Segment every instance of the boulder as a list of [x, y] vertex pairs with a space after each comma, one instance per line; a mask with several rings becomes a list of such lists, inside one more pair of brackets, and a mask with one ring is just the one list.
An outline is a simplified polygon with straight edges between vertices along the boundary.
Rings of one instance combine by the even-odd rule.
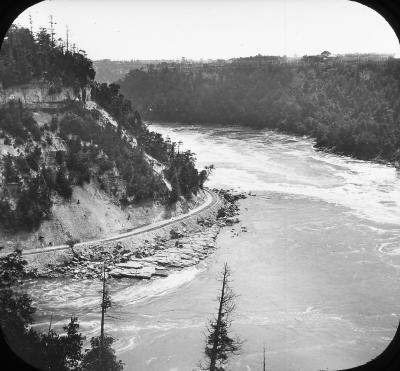
[[135, 269], [117, 268], [113, 269], [109, 274], [113, 277], [118, 278], [126, 277], [133, 278], [146, 279], [150, 279], [153, 274], [154, 276], [155, 272], [155, 267], [153, 266], [147, 266], [140, 269]]
[[155, 270], [155, 271], [154, 275], [156, 276], [167, 277], [169, 275], [169, 271], [167, 269], [158, 267]]
[[173, 239], [175, 239], [183, 237], [183, 234], [172, 229], [171, 229], [170, 233], [170, 237]]
[[126, 268], [131, 269], [129, 268], [137, 269], [141, 269], [143, 266], [144, 265], [136, 261], [128, 261], [128, 262], [116, 264], [116, 267], [121, 268]]
[[226, 225], [232, 225], [236, 223], [239, 223], [239, 219], [237, 218], [229, 217], [228, 219], [227, 217], [225, 221]]

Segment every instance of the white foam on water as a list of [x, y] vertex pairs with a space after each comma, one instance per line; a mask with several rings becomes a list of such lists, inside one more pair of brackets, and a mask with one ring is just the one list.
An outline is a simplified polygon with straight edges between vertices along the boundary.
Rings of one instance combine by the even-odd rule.
[[311, 198], [319, 199], [332, 204], [346, 207], [356, 215], [362, 218], [366, 218], [377, 223], [386, 223], [398, 225], [400, 222], [400, 207], [388, 207], [379, 203], [380, 193], [364, 192], [359, 192], [359, 188], [348, 185], [340, 187], [328, 189], [323, 189], [311, 186], [282, 183], [271, 183], [265, 184], [263, 188], [258, 190], [282, 193], [287, 193], [299, 196], [303, 196]]
[[189, 148], [197, 154], [199, 165], [214, 164], [216, 168], [207, 186], [214, 187], [233, 188], [245, 191], [266, 191], [291, 194], [319, 199], [329, 203], [342, 206], [358, 216], [379, 223], [400, 224], [400, 178], [394, 167], [318, 151], [313, 148], [314, 140], [296, 137], [265, 130], [251, 130], [237, 127], [221, 128], [194, 126], [189, 128], [185, 127], [154, 125], [153, 129], [160, 132], [165, 136], [169, 135], [174, 141], [183, 140], [183, 148]]
[[204, 320], [197, 322], [194, 321], [193, 318], [187, 319], [183, 319], [171, 320], [164, 318], [161, 323], [155, 320], [151, 322], [146, 322], [138, 321], [136, 324], [131, 322], [128, 324], [122, 323], [124, 324], [118, 324], [118, 331], [121, 331], [129, 333], [135, 333], [141, 330], [148, 330], [167, 331], [178, 328], [178, 329], [191, 328], [195, 328], [204, 326]]
[[125, 337], [124, 336], [124, 340], [119, 341], [118, 340], [114, 346], [114, 348], [117, 354], [120, 354], [127, 351], [131, 350], [136, 347], [137, 342], [137, 338], [133, 336], [129, 338]]
[[197, 323], [195, 323], [192, 319], [171, 321], [165, 320], [161, 323], [152, 323], [154, 322], [144, 323], [140, 321], [135, 323], [129, 322], [129, 324], [118, 324], [114, 326], [109, 331], [115, 330], [116, 334], [120, 337], [114, 347], [118, 354], [131, 350], [135, 348], [141, 335], [140, 336], [140, 331], [155, 331], [158, 335], [156, 336], [162, 336], [161, 332], [166, 332], [174, 329], [203, 328], [204, 324], [204, 319]]
[[34, 304], [39, 306], [40, 309], [44, 305], [51, 305], [51, 307], [61, 310], [67, 308], [74, 313], [81, 311], [85, 308], [92, 308], [99, 305], [99, 292], [97, 283], [90, 283], [89, 285], [82, 283], [78, 285], [73, 283], [69, 285], [63, 282], [58, 282], [58, 286], [52, 285], [52, 288], [40, 289], [44, 286], [39, 285], [37, 289], [30, 290], [30, 294], [33, 298]]
[[158, 297], [163, 296], [174, 291], [179, 287], [192, 281], [202, 270], [200, 267], [191, 267], [186, 269], [172, 273], [167, 278], [159, 278], [146, 282], [140, 285], [133, 285], [120, 290], [120, 291], [113, 294], [113, 301], [123, 306], [141, 302]]

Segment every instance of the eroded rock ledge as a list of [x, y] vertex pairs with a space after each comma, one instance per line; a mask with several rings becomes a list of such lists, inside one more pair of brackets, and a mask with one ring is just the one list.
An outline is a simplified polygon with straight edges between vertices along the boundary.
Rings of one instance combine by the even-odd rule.
[[100, 278], [104, 264], [107, 274], [115, 279], [120, 278], [149, 279], [155, 276], [168, 276], [171, 271], [195, 265], [212, 253], [216, 247], [216, 239], [221, 227], [239, 222], [238, 216], [239, 208], [236, 201], [246, 197], [244, 193], [238, 194], [223, 190], [214, 190], [222, 198], [219, 208], [203, 218], [197, 218], [195, 222], [181, 223], [178, 228], [174, 226], [167, 234], [165, 230], [141, 241], [130, 243], [116, 242], [109, 244], [92, 246], [88, 248], [64, 252], [63, 257], [39, 269], [31, 267], [30, 276], [47, 278], [54, 277], [69, 277], [78, 279], [87, 278], [91, 279]]

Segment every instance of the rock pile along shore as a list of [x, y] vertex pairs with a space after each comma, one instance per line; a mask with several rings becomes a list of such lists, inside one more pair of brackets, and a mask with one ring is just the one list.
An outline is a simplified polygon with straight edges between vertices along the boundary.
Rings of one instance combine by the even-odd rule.
[[196, 226], [171, 229], [169, 235], [165, 237], [155, 236], [152, 241], [146, 240], [139, 246], [133, 249], [124, 247], [123, 243], [117, 243], [113, 246], [96, 245], [80, 251], [70, 250], [65, 260], [60, 264], [50, 264], [39, 272], [30, 272], [30, 276], [39, 277], [70, 277], [78, 279], [90, 279], [101, 278], [103, 264], [108, 275], [114, 278], [122, 278], [149, 279], [155, 276], [168, 276], [171, 271], [195, 265], [208, 256], [216, 247], [216, 239], [221, 227], [232, 225], [240, 221], [237, 217], [239, 210], [237, 201], [242, 198], [246, 198], [245, 194], [234, 194], [229, 191], [221, 190], [214, 190], [222, 200], [222, 207], [213, 215], [206, 218], [197, 219]]

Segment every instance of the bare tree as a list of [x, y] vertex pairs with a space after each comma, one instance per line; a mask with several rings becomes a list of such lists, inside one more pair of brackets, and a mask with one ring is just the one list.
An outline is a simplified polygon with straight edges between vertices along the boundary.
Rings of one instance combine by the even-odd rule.
[[266, 357], [265, 344], [263, 347], [263, 371], [266, 371]]
[[100, 342], [100, 346], [103, 350], [104, 342], [104, 319], [106, 311], [112, 306], [111, 299], [108, 290], [106, 286], [106, 280], [105, 263], [103, 263], [102, 281], [103, 281], [102, 295], [101, 308], [101, 327]]
[[66, 245], [68, 245], [72, 252], [73, 256], [79, 258], [79, 254], [74, 250], [74, 246], [81, 241], [78, 239], [74, 239], [70, 236], [69, 236], [70, 238], [66, 241]]
[[224, 366], [228, 361], [229, 355], [235, 355], [239, 354], [242, 342], [238, 337], [232, 338], [229, 334], [232, 320], [231, 315], [235, 308], [234, 300], [236, 297], [230, 286], [231, 278], [230, 280], [231, 274], [228, 266], [226, 262], [225, 264], [219, 280], [221, 283], [221, 291], [218, 300], [218, 312], [216, 318], [212, 319], [207, 327], [208, 335], [206, 338], [206, 346], [205, 348], [206, 364], [200, 364], [202, 370], [216, 371], [220, 371], [224, 370]]

